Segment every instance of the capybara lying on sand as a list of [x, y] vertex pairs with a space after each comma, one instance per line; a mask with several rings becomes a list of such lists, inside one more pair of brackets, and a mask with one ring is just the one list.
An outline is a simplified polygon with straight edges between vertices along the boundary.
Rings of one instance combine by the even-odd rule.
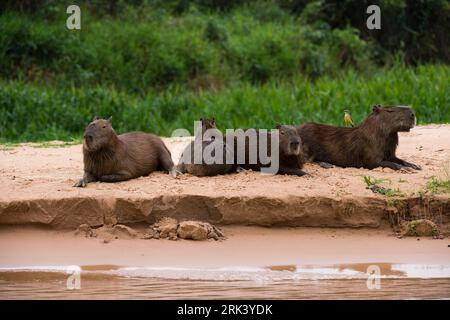
[[395, 154], [399, 140], [397, 132], [407, 132], [414, 127], [416, 120], [415, 112], [407, 106], [384, 106], [377, 105], [373, 107], [373, 111], [361, 125], [351, 128], [339, 127], [309, 122], [297, 128], [302, 140], [302, 148], [307, 160], [317, 162], [324, 167], [335, 165], [343, 167], [362, 167], [370, 169], [378, 167], [387, 167], [395, 170], [404, 169], [409, 170], [413, 169], [420, 170], [419, 166], [397, 158]]
[[107, 120], [96, 118], [85, 128], [83, 147], [84, 175], [82, 179], [73, 186], [84, 187], [90, 182], [96, 181], [109, 182], [115, 182], [127, 180], [147, 175], [156, 170], [162, 170], [170, 172], [174, 177], [177, 174], [172, 161], [170, 152], [165, 145], [161, 138], [152, 134], [141, 132], [133, 132], [117, 135], [112, 126], [111, 118]]

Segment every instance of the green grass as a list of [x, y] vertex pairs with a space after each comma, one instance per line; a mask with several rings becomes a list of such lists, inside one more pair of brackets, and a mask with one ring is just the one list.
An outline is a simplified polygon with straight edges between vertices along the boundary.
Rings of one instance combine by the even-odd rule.
[[432, 176], [428, 182], [425, 189], [433, 193], [443, 193], [450, 194], [450, 174], [449, 165], [447, 165], [443, 170], [443, 175], [442, 177]]
[[365, 176], [364, 175], [363, 180], [366, 185], [368, 189], [372, 190], [372, 192], [381, 194], [387, 197], [403, 197], [406, 195], [398, 189], [387, 188], [379, 185], [382, 183], [387, 181], [391, 181], [389, 179], [381, 178], [377, 178], [370, 176]]
[[388, 181], [388, 179], [384, 178], [377, 178], [370, 176], [363, 176], [364, 183], [365, 183], [367, 187], [380, 184], [386, 181]]
[[194, 91], [182, 86], [174, 86], [162, 91], [150, 90], [143, 96], [102, 86], [86, 88], [56, 88], [44, 85], [33, 85], [19, 81], [0, 80], [0, 142], [7, 142], [79, 139], [86, 124], [95, 116], [113, 116], [114, 126], [118, 132], [141, 130], [169, 137], [174, 129], [185, 128], [192, 132], [193, 121], [202, 117], [216, 117], [219, 129], [243, 127], [271, 128], [277, 123], [300, 124], [306, 121], [316, 121], [343, 125], [343, 110], [349, 109], [356, 124], [360, 123], [371, 111], [371, 106], [377, 103], [409, 105], [416, 111], [419, 124], [448, 122], [450, 118], [450, 96], [447, 91], [450, 86], [450, 67], [441, 65], [424, 65], [416, 68], [397, 67], [375, 71], [370, 75], [362, 75], [350, 70], [333, 77], [323, 76], [312, 82], [307, 78], [297, 77], [288, 81], [273, 81], [263, 84], [236, 81], [221, 90]]

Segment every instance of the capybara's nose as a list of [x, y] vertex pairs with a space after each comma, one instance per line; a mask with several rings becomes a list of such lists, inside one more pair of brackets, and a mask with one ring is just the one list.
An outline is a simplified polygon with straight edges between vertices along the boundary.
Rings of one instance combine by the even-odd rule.
[[91, 141], [93, 140], [93, 136], [90, 134], [85, 134], [85, 139]]
[[415, 116], [416, 115], [412, 112], [411, 111], [410, 118], [410, 119], [414, 120]]
[[299, 141], [292, 141], [291, 143], [290, 141], [290, 146], [293, 148], [297, 148], [299, 145]]

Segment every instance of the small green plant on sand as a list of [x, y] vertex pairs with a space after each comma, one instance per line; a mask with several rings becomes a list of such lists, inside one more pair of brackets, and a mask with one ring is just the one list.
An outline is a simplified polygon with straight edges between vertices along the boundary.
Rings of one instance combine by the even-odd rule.
[[373, 185], [377, 185], [389, 180], [390, 179], [382, 178], [377, 178], [369, 176], [365, 176], [363, 177], [365, 184], [366, 182], [367, 187], [369, 187]]
[[443, 169], [444, 173], [443, 177], [432, 176], [429, 181], [428, 181], [426, 186], [426, 190], [431, 192], [434, 193], [446, 193], [446, 194], [450, 193], [450, 183], [449, 166], [447, 165], [448, 166]]
[[364, 176], [363, 179], [368, 189], [370, 189], [372, 192], [377, 193], [384, 195], [388, 197], [402, 197], [405, 195], [398, 189], [386, 188], [379, 185], [380, 184], [386, 181], [389, 181], [389, 179], [377, 178], [369, 176]]

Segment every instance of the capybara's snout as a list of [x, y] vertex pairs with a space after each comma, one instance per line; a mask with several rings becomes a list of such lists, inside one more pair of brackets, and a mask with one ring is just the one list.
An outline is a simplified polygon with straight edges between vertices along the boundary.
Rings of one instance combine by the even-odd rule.
[[90, 126], [88, 126], [85, 131], [84, 135], [84, 139], [88, 142], [92, 142], [94, 138], [94, 131], [92, 127]]
[[300, 139], [297, 139], [295, 138], [290, 140], [289, 145], [290, 153], [296, 155], [298, 155], [300, 152]]
[[93, 141], [93, 135], [91, 134], [86, 134], [85, 133], [84, 138], [86, 141], [91, 142]]
[[416, 124], [417, 120], [415, 112], [412, 110], [411, 109], [410, 118], [412, 123], [412, 127], [413, 126]]
[[90, 149], [94, 148], [95, 146], [99, 141], [99, 134], [98, 134], [96, 126], [92, 124], [91, 124], [87, 127], [86, 128], [84, 134], [84, 139], [87, 146]]
[[416, 121], [417, 121], [416, 115], [414, 111], [415, 110], [408, 110], [406, 117], [407, 117], [409, 123], [409, 127], [412, 128], [416, 125]]

